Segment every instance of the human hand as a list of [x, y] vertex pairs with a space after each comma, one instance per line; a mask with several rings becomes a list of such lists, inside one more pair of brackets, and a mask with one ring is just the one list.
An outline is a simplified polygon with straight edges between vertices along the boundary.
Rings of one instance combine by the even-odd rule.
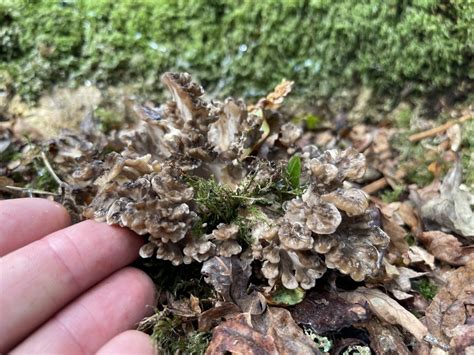
[[129, 230], [91, 221], [86, 221], [70, 226], [70, 219], [64, 207], [47, 200], [30, 198], [0, 201], [0, 352], [36, 354], [40, 353], [81, 354], [97, 353], [104, 354], [153, 354], [154, 350], [150, 338], [145, 334], [131, 329], [152, 310], [149, 305], [154, 305], [155, 291], [151, 279], [141, 271], [127, 266], [136, 258], [142, 240]]

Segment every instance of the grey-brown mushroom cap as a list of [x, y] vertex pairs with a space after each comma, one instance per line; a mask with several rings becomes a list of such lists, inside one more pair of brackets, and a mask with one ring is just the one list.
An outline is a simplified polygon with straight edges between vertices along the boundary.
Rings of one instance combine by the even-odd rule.
[[321, 199], [332, 204], [340, 210], [346, 212], [348, 216], [354, 216], [363, 214], [369, 206], [368, 196], [362, 190], [354, 188], [345, 189], [341, 188], [321, 196]]
[[381, 229], [372, 222], [373, 210], [368, 210], [364, 215], [355, 217], [345, 217], [342, 228], [335, 233], [329, 236], [319, 235], [315, 237], [314, 250], [319, 253], [324, 254], [326, 265], [329, 268], [337, 269], [344, 274], [348, 274], [356, 281], [361, 281], [370, 276], [374, 276], [379, 271], [382, 259], [390, 239]]

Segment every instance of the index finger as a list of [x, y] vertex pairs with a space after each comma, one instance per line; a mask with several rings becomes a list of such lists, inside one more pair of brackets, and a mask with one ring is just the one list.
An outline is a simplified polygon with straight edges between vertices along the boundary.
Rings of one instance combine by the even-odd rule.
[[127, 229], [90, 221], [85, 221], [63, 229], [11, 253], [0, 259], [0, 308], [2, 312], [2, 320], [0, 324], [0, 353], [5, 352], [74, 298], [101, 280], [132, 262], [138, 255], [138, 251], [144, 240]]
[[59, 204], [45, 199], [35, 198], [23, 198], [0, 201], [0, 256], [5, 255], [51, 233], [66, 227], [70, 225], [70, 218], [65, 208]]

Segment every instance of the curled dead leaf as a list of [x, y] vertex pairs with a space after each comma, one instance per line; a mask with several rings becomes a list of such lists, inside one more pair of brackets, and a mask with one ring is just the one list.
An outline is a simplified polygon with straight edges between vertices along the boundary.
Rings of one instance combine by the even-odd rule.
[[[431, 304], [426, 310], [426, 315], [425, 322], [430, 332], [435, 336], [444, 342], [448, 343], [452, 341], [455, 347], [459, 348], [460, 344], [469, 345], [464, 343], [461, 339], [455, 339], [461, 334], [466, 335], [474, 331], [474, 262], [470, 262], [465, 266], [461, 267], [454, 271], [448, 280], [447, 285], [440, 290], [434, 298]], [[468, 328], [457, 328], [460, 326], [465, 326]], [[462, 354], [464, 350], [457, 352]]]
[[271, 336], [274, 340], [275, 345], [279, 354], [299, 354], [303, 355], [320, 353], [315, 343], [305, 335], [301, 328], [298, 327], [289, 311], [283, 308], [277, 307], [269, 307], [263, 316], [264, 322], [266, 329], [266, 334]]
[[252, 320], [252, 324], [248, 323], [248, 318], [246, 314], [242, 314], [221, 324], [213, 330], [213, 337], [205, 355], [212, 355], [232, 353], [239, 354], [276, 354], [296, 354], [300, 355], [315, 354], [320, 354], [316, 344], [297, 326], [288, 310], [277, 307], [269, 307], [263, 315], [259, 316]]
[[411, 354], [404, 342], [403, 337], [399, 330], [394, 326], [384, 323], [378, 319], [375, 318], [362, 325], [368, 331], [370, 338], [370, 345], [376, 354], [393, 355], [406, 355]]
[[433, 255], [428, 252], [424, 249], [418, 246], [410, 246], [407, 255], [408, 260], [407, 261], [408, 264], [421, 263], [426, 265], [432, 270], [436, 269], [435, 268], [435, 259]]
[[420, 234], [418, 238], [425, 246], [430, 253], [434, 255], [437, 259], [453, 265], [464, 265], [473, 257], [472, 253], [464, 254], [463, 251], [462, 244], [455, 236], [439, 231], [428, 231]]
[[224, 302], [217, 306], [205, 311], [201, 313], [198, 319], [198, 330], [202, 332], [208, 331], [215, 326], [220, 323], [222, 319], [228, 319], [241, 313], [241, 309], [235, 304], [231, 302]]
[[249, 107], [249, 111], [253, 111], [258, 108], [271, 109], [277, 109], [282, 103], [284, 98], [291, 92], [294, 82], [283, 79], [280, 84], [277, 85], [272, 92], [268, 94], [265, 98], [260, 99], [256, 106], [250, 105]]
[[472, 194], [468, 191], [463, 191], [460, 186], [462, 179], [462, 166], [458, 160], [453, 168], [447, 173], [440, 188], [440, 192], [438, 196], [434, 198], [428, 198], [422, 195], [421, 190], [419, 192], [421, 215], [424, 221], [432, 225], [436, 225], [444, 227], [466, 237], [474, 237], [474, 213], [471, 207], [470, 202], [472, 198]]
[[383, 214], [381, 218], [383, 229], [387, 234], [390, 238], [390, 243], [388, 249], [388, 256], [389, 260], [393, 262], [401, 257], [401, 255], [408, 251], [409, 246], [405, 238], [407, 234], [406, 230], [401, 226], [394, 221], [394, 219], [389, 217]]
[[298, 324], [302, 324], [309, 325], [319, 334], [331, 331], [337, 331], [345, 327], [351, 326], [354, 323], [367, 320], [369, 316], [368, 310], [364, 305], [356, 303], [350, 303], [340, 297], [334, 292], [330, 292], [313, 289], [308, 293], [303, 301], [294, 307], [291, 311], [292, 316]]
[[413, 335], [417, 340], [421, 341], [428, 333], [427, 327], [411, 313], [394, 300], [388, 295], [377, 289], [369, 289], [364, 287], [360, 287], [353, 291], [339, 294], [347, 301], [353, 303], [362, 303], [367, 302], [370, 309], [379, 319], [391, 324], [397, 324], [401, 326]]
[[259, 354], [272, 355], [279, 355], [272, 337], [268, 335], [264, 335], [253, 329], [247, 322], [245, 316], [242, 315], [234, 319], [229, 320], [214, 328], [211, 342], [205, 354], [208, 355], [216, 355], [232, 353], [238, 354], [261, 355]]

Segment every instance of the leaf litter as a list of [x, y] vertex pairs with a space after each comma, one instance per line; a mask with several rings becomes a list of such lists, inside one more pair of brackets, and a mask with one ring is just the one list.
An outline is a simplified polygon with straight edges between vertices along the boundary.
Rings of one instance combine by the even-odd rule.
[[[137, 265], [149, 273], [160, 290], [155, 314], [141, 323], [139, 329], [149, 333], [162, 353], [217, 354], [231, 353], [266, 354], [354, 353], [401, 354], [426, 351], [464, 354], [473, 350], [472, 239], [474, 228], [472, 187], [463, 182], [471, 147], [464, 137], [464, 127], [472, 122], [472, 107], [446, 107], [447, 124], [437, 124], [423, 115], [421, 107], [413, 111], [399, 109], [414, 103], [401, 103], [389, 113], [394, 123], [367, 123], [363, 118], [368, 106], [362, 94], [347, 115], [332, 116], [327, 110], [305, 114], [308, 119], [298, 120], [283, 105], [294, 83], [283, 80], [276, 90], [252, 105], [236, 99], [206, 101], [203, 89], [186, 74], [166, 74], [162, 78], [173, 99], [159, 106], [147, 101], [144, 105], [120, 91], [99, 92], [96, 88], [62, 89], [45, 98], [32, 110], [13, 97], [2, 107], [0, 127], [0, 192], [3, 198], [38, 196], [62, 202], [70, 211], [75, 221], [91, 218], [132, 229], [148, 241], [141, 250]], [[399, 116], [411, 111], [413, 127], [423, 127], [423, 132], [410, 131]], [[56, 121], [48, 127], [41, 124], [48, 115]]]

